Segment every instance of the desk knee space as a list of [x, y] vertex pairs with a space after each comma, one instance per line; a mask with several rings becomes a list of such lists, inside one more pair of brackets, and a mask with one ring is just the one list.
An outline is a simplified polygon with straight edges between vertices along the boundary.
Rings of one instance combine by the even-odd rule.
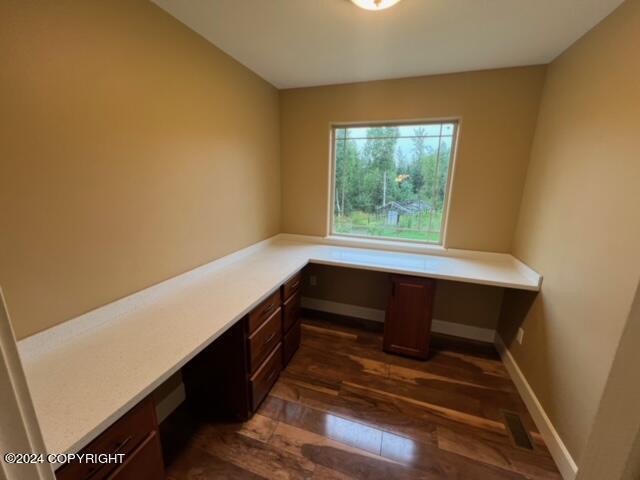
[[298, 272], [288, 280], [213, 343], [182, 368], [183, 379], [189, 405], [200, 414], [208, 418], [234, 418], [245, 420], [253, 415], [277, 379], [280, 372], [292, 358], [300, 343], [300, 289], [302, 282], [302, 273]]

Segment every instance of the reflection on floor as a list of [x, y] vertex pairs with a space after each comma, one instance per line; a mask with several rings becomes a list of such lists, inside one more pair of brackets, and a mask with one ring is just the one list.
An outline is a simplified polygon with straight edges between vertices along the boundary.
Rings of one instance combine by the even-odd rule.
[[[492, 346], [440, 336], [432, 338], [432, 357], [425, 363], [382, 353], [380, 333], [331, 325], [307, 319], [303, 325], [302, 346], [255, 416], [244, 424], [208, 424], [184, 419], [185, 412], [178, 410], [163, 426], [171, 441], [183, 445], [167, 458], [169, 478], [173, 480], [217, 478], [322, 479], [557, 479], [561, 478], [537, 430], [497, 354]], [[533, 443], [533, 451], [515, 446], [505, 426], [503, 411], [518, 413]]]

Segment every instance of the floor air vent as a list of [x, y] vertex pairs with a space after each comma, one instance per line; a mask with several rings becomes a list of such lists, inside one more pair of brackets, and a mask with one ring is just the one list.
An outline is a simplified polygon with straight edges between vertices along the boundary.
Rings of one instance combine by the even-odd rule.
[[533, 450], [533, 445], [530, 437], [519, 415], [513, 412], [503, 411], [504, 418], [506, 427], [510, 434], [515, 445], [523, 449]]

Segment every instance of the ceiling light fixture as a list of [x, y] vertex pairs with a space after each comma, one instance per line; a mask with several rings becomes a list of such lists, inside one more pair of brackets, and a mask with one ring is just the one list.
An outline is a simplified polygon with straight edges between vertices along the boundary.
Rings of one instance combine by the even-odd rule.
[[391, 7], [397, 4], [401, 0], [351, 0], [355, 5], [359, 7], [367, 10], [376, 11], [383, 10]]

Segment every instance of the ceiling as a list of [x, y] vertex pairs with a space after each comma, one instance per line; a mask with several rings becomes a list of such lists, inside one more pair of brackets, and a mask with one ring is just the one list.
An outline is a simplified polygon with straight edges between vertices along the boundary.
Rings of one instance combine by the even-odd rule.
[[278, 88], [288, 88], [455, 72], [504, 67], [548, 63], [619, 5], [623, 0], [404, 0], [389, 10], [372, 12], [359, 9], [347, 0], [152, 0], [159, 6]]

